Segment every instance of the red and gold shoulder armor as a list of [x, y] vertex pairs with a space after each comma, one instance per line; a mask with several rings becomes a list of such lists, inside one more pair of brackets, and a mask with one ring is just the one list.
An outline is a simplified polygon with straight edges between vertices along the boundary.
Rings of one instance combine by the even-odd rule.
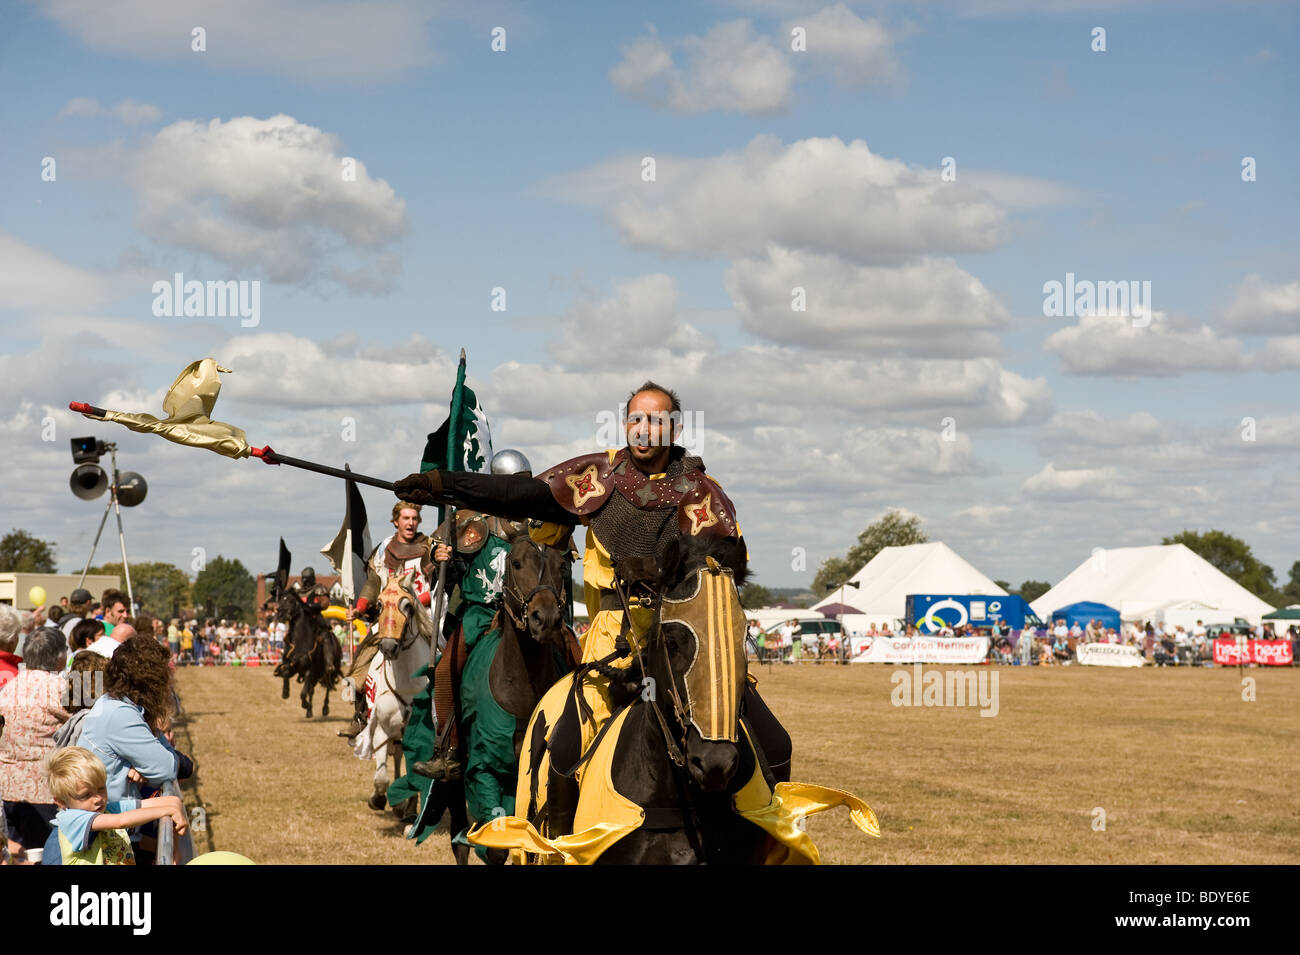
[[539, 479], [546, 481], [555, 500], [567, 511], [579, 517], [591, 515], [603, 505], [614, 488], [613, 474], [620, 455], [624, 453], [610, 450], [576, 457], [549, 469], [539, 475]]
[[734, 506], [717, 482], [701, 471], [695, 471], [683, 477], [693, 485], [683, 495], [678, 508], [678, 520], [679, 530], [683, 535], [732, 537], [738, 536], [737, 521]]

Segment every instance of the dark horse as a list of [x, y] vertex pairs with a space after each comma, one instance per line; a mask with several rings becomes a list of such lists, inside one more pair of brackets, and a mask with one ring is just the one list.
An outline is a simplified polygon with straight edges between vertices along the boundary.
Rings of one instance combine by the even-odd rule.
[[634, 561], [618, 568], [631, 593], [639, 592], [655, 607], [655, 622], [624, 681], [611, 684], [617, 704], [620, 694], [630, 709], [617, 741], [609, 773], [615, 790], [646, 810], [644, 823], [604, 851], [597, 861], [604, 864], [755, 864], [763, 862], [767, 833], [735, 812], [731, 796], [747, 783], [757, 767], [770, 787], [789, 779], [791, 739], [747, 681], [744, 616], [736, 592], [747, 576], [744, 539], [681, 537], [670, 546], [659, 568], [650, 561]]
[[[469, 757], [465, 779], [468, 807], [478, 822], [487, 822], [504, 811], [516, 793], [520, 746], [531, 714], [544, 693], [575, 665], [581, 655], [576, 639], [565, 621], [566, 581], [569, 577], [568, 549], [535, 543], [526, 532], [512, 535], [504, 574], [502, 604], [488, 633], [480, 637], [464, 670], [461, 685], [463, 739], [469, 744]], [[504, 863], [507, 854], [502, 850], [489, 850], [485, 858], [491, 864]]]
[[502, 634], [489, 670], [489, 685], [495, 702], [516, 719], [515, 756], [519, 755], [527, 723], [543, 694], [579, 661], [582, 653], [574, 634], [565, 621], [565, 581], [569, 575], [568, 550], [535, 543], [526, 533], [512, 538], [503, 588], [503, 606], [498, 618]]
[[316, 684], [323, 684], [325, 692], [321, 715], [329, 716], [329, 694], [341, 674], [341, 647], [318, 616], [314, 619], [301, 600], [291, 594], [285, 594], [279, 602], [275, 619], [287, 622], [288, 628], [284, 657], [274, 673], [284, 679], [282, 698], [288, 699], [290, 679], [296, 676], [299, 682], [304, 684], [300, 695], [301, 703], [307, 718], [313, 717], [312, 703]]

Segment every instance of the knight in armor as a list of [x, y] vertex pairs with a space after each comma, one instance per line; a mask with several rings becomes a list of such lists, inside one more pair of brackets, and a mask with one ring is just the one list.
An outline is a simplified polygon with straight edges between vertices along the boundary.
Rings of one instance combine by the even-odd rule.
[[310, 566], [302, 569], [299, 579], [291, 585], [289, 589], [292, 594], [303, 603], [309, 612], [314, 614], [315, 618], [321, 619], [320, 614], [330, 603], [330, 596], [328, 590], [317, 581], [314, 569]]
[[[581, 456], [555, 466], [537, 477], [436, 471], [410, 475], [395, 483], [395, 493], [409, 500], [455, 504], [520, 520], [531, 519], [530, 534], [541, 543], [562, 546], [577, 523], [585, 526], [584, 587], [587, 606], [594, 614], [583, 644], [583, 663], [614, 658], [627, 647], [618, 645], [624, 612], [616, 588], [616, 564], [640, 558], [660, 563], [675, 538], [683, 535], [740, 537], [734, 507], [716, 480], [705, 472], [703, 461], [674, 443], [680, 432], [681, 403], [672, 391], [648, 381], [628, 397], [625, 448]], [[586, 713], [561, 759], [552, 758], [552, 764], [572, 765], [587, 748], [613, 710], [608, 677], [588, 669], [581, 679]], [[553, 831], [569, 832], [577, 805], [578, 783], [552, 772], [547, 796]], [[761, 741], [774, 772], [788, 771], [789, 740], [777, 723], [769, 739]], [[636, 607], [630, 611], [628, 640], [642, 645], [653, 618], [652, 612]], [[763, 707], [751, 686], [746, 698], [751, 713]], [[612, 666], [630, 667], [633, 655], [625, 652]]]
[[[378, 544], [367, 560], [367, 579], [352, 610], [348, 614], [349, 621], [359, 617], [375, 618], [380, 610], [376, 599], [390, 576], [413, 570], [412, 584], [425, 612], [431, 614], [431, 577], [434, 570], [435, 542], [419, 531], [421, 506], [404, 500], [394, 505], [391, 517], [396, 531]], [[338, 735], [351, 739], [360, 734], [368, 722], [368, 703], [361, 688], [378, 647], [378, 636], [372, 631], [358, 648], [346, 677], [353, 682], [355, 715], [347, 729], [340, 731]], [[451, 551], [443, 546], [444, 558]]]
[[[437, 780], [454, 780], [464, 776], [465, 757], [458, 716], [461, 677], [469, 656], [482, 636], [487, 633], [501, 605], [506, 562], [512, 537], [527, 532], [525, 525], [463, 507], [455, 513], [455, 549], [441, 548], [435, 556], [438, 561], [450, 558], [446, 576], [446, 591], [458, 599], [448, 610], [459, 619], [459, 626], [453, 629], [434, 671], [434, 698], [439, 736], [438, 750], [432, 760], [413, 764], [414, 771]], [[507, 448], [494, 455], [490, 467], [492, 475], [520, 474], [531, 478], [531, 465], [522, 453]]]

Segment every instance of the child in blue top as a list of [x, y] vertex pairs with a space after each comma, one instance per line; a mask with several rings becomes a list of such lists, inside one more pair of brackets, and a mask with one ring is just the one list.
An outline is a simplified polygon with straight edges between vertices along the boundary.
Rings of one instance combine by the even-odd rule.
[[143, 800], [125, 799], [109, 803], [107, 795], [107, 772], [103, 763], [90, 751], [79, 747], [67, 747], [55, 751], [48, 760], [47, 769], [50, 789], [58, 809], [55, 820], [63, 864], [135, 865], [127, 830], [166, 817], [172, 818], [177, 834], [184, 834], [188, 825], [181, 800], [173, 796], [160, 796]]

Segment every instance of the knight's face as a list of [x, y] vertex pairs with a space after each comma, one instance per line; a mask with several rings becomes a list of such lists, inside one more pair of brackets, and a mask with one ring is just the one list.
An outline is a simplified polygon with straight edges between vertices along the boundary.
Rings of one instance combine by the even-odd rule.
[[628, 406], [626, 426], [627, 444], [632, 457], [639, 461], [650, 461], [660, 454], [661, 449], [672, 444], [680, 428], [672, 419], [672, 403], [668, 395], [657, 391], [646, 391], [633, 396]]
[[403, 541], [408, 543], [415, 539], [420, 522], [420, 513], [412, 509], [403, 509], [394, 523], [397, 529], [399, 538]]

